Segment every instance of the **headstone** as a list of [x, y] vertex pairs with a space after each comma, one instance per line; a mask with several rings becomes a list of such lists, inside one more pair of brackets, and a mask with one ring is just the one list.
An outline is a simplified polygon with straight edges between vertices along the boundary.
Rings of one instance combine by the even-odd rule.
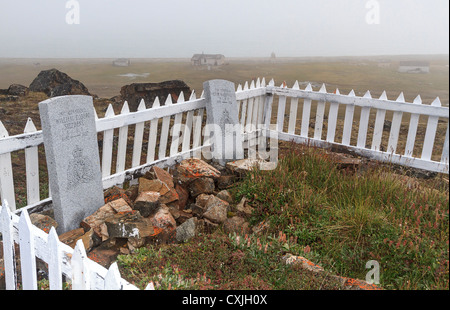
[[104, 204], [103, 197], [103, 190], [94, 111], [92, 97], [88, 96], [64, 96], [52, 98], [39, 103], [39, 107], [48, 169], [50, 186], [55, 218], [58, 223], [58, 233], [63, 233], [80, 227], [80, 223], [83, 219], [92, 214]]
[[224, 166], [226, 162], [244, 158], [243, 144], [238, 113], [238, 107], [235, 92], [235, 85], [231, 82], [223, 80], [211, 80], [203, 84], [206, 102], [207, 116], [207, 123], [210, 130], [210, 137], [212, 145], [211, 149], [213, 160]]

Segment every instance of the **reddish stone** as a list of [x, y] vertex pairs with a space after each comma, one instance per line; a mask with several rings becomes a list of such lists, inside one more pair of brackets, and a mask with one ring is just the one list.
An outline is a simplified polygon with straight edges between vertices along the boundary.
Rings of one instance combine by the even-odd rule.
[[95, 248], [91, 251], [88, 254], [88, 258], [96, 262], [102, 266], [106, 268], [109, 268], [111, 264], [115, 261], [117, 257], [120, 253], [120, 250], [118, 249], [113, 248], [109, 248], [105, 246], [102, 246]]
[[155, 178], [163, 182], [171, 188], [175, 187], [174, 186], [173, 177], [166, 171], [158, 167], [154, 166], [153, 168], [152, 166], [151, 172], [154, 174]]
[[177, 192], [175, 189], [176, 188], [171, 188], [170, 190], [160, 197], [160, 202], [163, 204], [168, 204], [172, 202], [180, 200]]
[[152, 191], [148, 192], [141, 192], [135, 201], [133, 208], [136, 210], [138, 210], [143, 217], [147, 217], [155, 213], [160, 206], [160, 193], [156, 192], [150, 192]]
[[123, 189], [116, 186], [110, 188], [105, 191], [104, 196], [105, 204], [110, 202], [121, 198], [125, 200], [128, 203], [126, 204], [131, 204], [131, 200], [126, 193], [127, 192]]
[[175, 189], [178, 195], [178, 200], [179, 210], [184, 210], [187, 204], [189, 196], [189, 192], [182, 186], [178, 184], [176, 184], [175, 187]]
[[58, 223], [52, 218], [48, 216], [40, 214], [34, 213], [30, 215], [30, 219], [32, 224], [36, 226], [40, 229], [49, 234], [51, 227], [55, 227], [55, 230], [58, 226]]
[[177, 168], [178, 178], [182, 183], [189, 183], [196, 179], [203, 177], [217, 178], [220, 177], [220, 172], [216, 169], [210, 165], [203, 161], [198, 159], [187, 159], [183, 160]]
[[215, 184], [213, 179], [208, 177], [202, 177], [192, 181], [189, 185], [189, 192], [191, 196], [195, 198], [196, 197], [201, 194], [211, 194], [214, 192], [215, 188]]
[[104, 224], [105, 220], [110, 217], [119, 212], [121, 213], [128, 212], [132, 211], [131, 207], [122, 199], [120, 199], [111, 202], [101, 207], [93, 214], [85, 218], [79, 225], [87, 231], [93, 229], [94, 233], [104, 241], [108, 238], [106, 227]]
[[84, 229], [82, 228], [78, 228], [59, 235], [59, 240], [63, 243], [68, 245], [73, 248], [75, 248], [76, 244], [77, 241], [81, 239], [83, 243], [86, 250], [87, 251], [89, 251], [93, 246], [93, 231], [92, 229], [85, 233]]

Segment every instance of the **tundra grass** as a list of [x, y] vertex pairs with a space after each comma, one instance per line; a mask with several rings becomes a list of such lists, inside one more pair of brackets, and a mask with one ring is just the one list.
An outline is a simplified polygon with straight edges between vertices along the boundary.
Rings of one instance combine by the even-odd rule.
[[448, 182], [439, 183], [440, 177], [424, 182], [427, 186], [417, 185], [418, 182], [407, 177], [394, 174], [390, 168], [376, 167], [367, 169], [358, 173], [349, 173], [345, 170], [339, 170], [333, 160], [332, 155], [317, 149], [293, 145], [289, 151], [280, 161], [277, 169], [270, 171], [252, 171], [235, 190], [236, 199], [247, 197], [255, 208], [251, 221], [254, 224], [264, 220], [270, 222], [272, 232], [281, 231], [296, 238], [298, 244], [308, 248], [308, 252], [317, 259], [315, 263], [342, 276], [363, 279], [368, 271], [365, 267], [368, 261], [375, 260], [380, 264], [380, 282], [382, 287], [388, 289], [449, 289], [449, 209]]

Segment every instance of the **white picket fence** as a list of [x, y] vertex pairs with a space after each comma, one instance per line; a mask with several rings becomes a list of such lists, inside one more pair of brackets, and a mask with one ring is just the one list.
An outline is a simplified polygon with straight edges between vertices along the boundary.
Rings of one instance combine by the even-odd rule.
[[[278, 95], [278, 108], [276, 112], [276, 131], [280, 140], [291, 141], [323, 147], [335, 146], [339, 148], [348, 150], [360, 155], [385, 162], [442, 173], [449, 174], [449, 107], [442, 107], [438, 97], [429, 105], [423, 104], [420, 95], [411, 103], [406, 103], [402, 92], [395, 101], [388, 99], [384, 91], [379, 99], [373, 99], [369, 90], [363, 97], [357, 97], [353, 90], [347, 95], [341, 95], [338, 89], [333, 93], [328, 93], [324, 84], [319, 91], [313, 91], [310, 84], [302, 91], [297, 81], [292, 88], [287, 88], [285, 84], [275, 88], [273, 80], [267, 88], [267, 94], [273, 95], [266, 97], [265, 126], [271, 125], [273, 98]], [[409, 113], [409, 127], [407, 132], [405, 148], [403, 154], [397, 151], [402, 120]], [[382, 151], [381, 145], [383, 134], [383, 129], [387, 111], [392, 111], [392, 120], [386, 150]], [[341, 141], [336, 141], [338, 114], [340, 105], [345, 107], [345, 115]], [[423, 143], [416, 143], [420, 116], [428, 118]], [[309, 135], [310, 115], [313, 101], [317, 102], [317, 107], [313, 135]], [[375, 115], [371, 146], [367, 144], [371, 112]], [[446, 127], [445, 139], [437, 139], [436, 134], [439, 122]], [[302, 119], [297, 119], [299, 99], [303, 100]], [[323, 133], [326, 108], [328, 108], [328, 123], [326, 137]], [[422, 144], [421, 157], [413, 157], [413, 151]], [[354, 121], [355, 108], [360, 107], [360, 117], [359, 122]], [[432, 160], [432, 155], [441, 149], [440, 161]], [[358, 131], [356, 143], [351, 145], [351, 133]], [[290, 110], [286, 117], [286, 104], [290, 97]], [[300, 121], [300, 130], [296, 129], [297, 122]], [[436, 145], [435, 141], [439, 141], [440, 145]]]
[[[333, 93], [328, 93], [324, 84], [319, 91], [314, 91], [310, 84], [302, 91], [297, 81], [291, 89], [284, 84], [276, 88], [273, 79], [267, 86], [264, 78], [256, 80], [237, 87], [236, 96], [238, 103], [241, 128], [245, 143], [256, 133], [260, 137], [277, 135], [280, 140], [291, 141], [323, 147], [337, 146], [377, 160], [448, 174], [449, 142], [449, 108], [441, 106], [438, 98], [430, 106], [422, 103], [419, 95], [412, 103], [406, 103], [402, 93], [396, 101], [388, 100], [385, 91], [379, 99], [374, 99], [369, 92], [359, 98], [352, 90], [348, 95], [341, 95], [338, 89]], [[46, 199], [40, 199], [38, 147], [43, 143], [42, 132], [37, 130], [30, 118], [22, 135], [10, 136], [0, 120], [0, 200], [9, 202], [9, 206], [3, 205], [0, 222], [4, 245], [5, 265], [8, 272], [8, 288], [15, 288], [13, 242], [19, 242], [21, 251], [26, 251], [24, 262], [31, 264], [36, 256], [50, 264], [61, 266], [52, 268], [52, 279], [60, 278], [62, 273], [72, 280], [72, 288], [134, 288], [119, 276], [116, 264], [107, 270], [87, 258], [81, 243], [74, 250], [60, 243], [54, 231], [49, 235], [35, 227], [29, 225], [28, 213], [51, 202], [51, 192]], [[96, 119], [97, 132], [103, 136], [101, 151], [101, 171], [105, 189], [134, 179], [154, 166], [167, 167], [187, 157], [199, 158], [209, 150], [210, 144], [201, 132], [205, 124], [205, 111], [206, 103], [203, 95], [197, 99], [194, 91], [187, 102], [182, 92], [175, 104], [169, 95], [163, 107], [157, 97], [151, 108], [146, 109], [143, 100], [136, 112], [131, 113], [125, 101], [120, 114], [115, 115], [112, 106], [108, 107], [104, 118]], [[17, 210], [11, 153], [24, 150], [25, 156], [27, 196], [27, 206]], [[420, 117], [428, 117], [420, 158], [412, 157], [416, 142]], [[404, 154], [398, 154], [397, 149], [402, 119], [407, 114], [411, 115]], [[440, 161], [431, 160], [436, 148], [435, 140], [439, 121], [444, 122], [447, 129], [445, 139], [440, 139], [442, 148]], [[388, 110], [393, 113], [387, 148], [383, 152], [381, 146], [384, 123]], [[339, 106], [346, 108], [341, 141], [336, 141]], [[36, 288], [34, 272], [36, 265], [30, 265], [21, 271], [29, 273], [32, 278], [23, 288]], [[371, 145], [367, 146], [368, 132], [372, 110], [376, 111]], [[313, 134], [309, 135], [313, 103], [317, 103]], [[134, 127], [132, 152], [127, 152], [130, 125]], [[354, 121], [355, 108], [361, 109], [359, 123]], [[357, 129], [358, 133], [356, 143], [351, 144], [351, 133]], [[51, 255], [55, 250], [55, 243], [61, 255]], [[148, 143], [145, 149], [143, 144], [145, 132]], [[132, 157], [127, 167], [127, 153]], [[79, 283], [78, 270], [83, 274]], [[110, 284], [106, 284], [105, 279], [113, 279]], [[324, 122], [328, 110], [327, 127]], [[56, 257], [59, 262], [48, 262]], [[20, 240], [27, 240], [28, 247]], [[291, 109], [286, 113], [288, 103]], [[51, 286], [59, 288], [59, 283]], [[21, 238], [21, 234], [30, 236]], [[56, 284], [60, 280], [51, 280]], [[326, 136], [322, 135], [326, 128]]]
[[[22, 211], [20, 217], [10, 212], [8, 206], [5, 201], [2, 208], [0, 205], [0, 231], [2, 235], [6, 289], [11, 290], [18, 289], [19, 284], [23, 290], [38, 290], [36, 262], [36, 257], [48, 264], [48, 274], [49, 286], [51, 290], [61, 290], [63, 286], [63, 274], [74, 290], [132, 290], [137, 288], [121, 278], [118, 268], [117, 263], [113, 263], [108, 270], [88, 258], [82, 240], [78, 241], [74, 249], [60, 242], [54, 226], [48, 234], [32, 225], [27, 210]], [[19, 244], [21, 281], [18, 281], [16, 264], [18, 264], [14, 243]], [[152, 284], [148, 284], [147, 289], [152, 289]]]

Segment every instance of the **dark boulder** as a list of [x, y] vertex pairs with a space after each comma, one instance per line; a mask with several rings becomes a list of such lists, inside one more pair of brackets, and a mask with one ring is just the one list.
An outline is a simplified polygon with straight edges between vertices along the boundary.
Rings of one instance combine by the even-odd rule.
[[120, 96], [114, 99], [122, 102], [127, 101], [132, 112], [136, 111], [140, 103], [141, 99], [144, 99], [147, 108], [151, 108], [156, 97], [159, 97], [160, 104], [164, 105], [166, 99], [170, 94], [174, 103], [176, 102], [181, 92], [183, 92], [186, 100], [190, 97], [191, 91], [188, 85], [182, 81], [178, 80], [172, 80], [159, 83], [135, 83], [123, 86], [121, 89]]
[[28, 95], [29, 90], [28, 87], [18, 84], [12, 84], [8, 89], [8, 94], [14, 96], [24, 96]]
[[47, 70], [41, 71], [37, 77], [33, 81], [30, 85], [29, 90], [36, 92], [44, 92], [47, 96], [52, 97], [68, 95], [91, 95], [86, 87], [80, 82], [71, 78], [67, 74], [60, 71], [56, 69]]

